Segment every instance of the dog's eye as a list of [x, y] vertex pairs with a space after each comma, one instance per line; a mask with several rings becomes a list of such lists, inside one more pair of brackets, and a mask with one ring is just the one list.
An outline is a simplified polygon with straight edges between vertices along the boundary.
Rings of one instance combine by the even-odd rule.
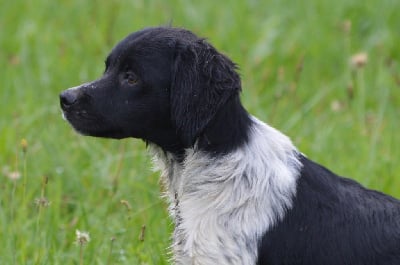
[[129, 85], [133, 85], [137, 83], [138, 81], [138, 79], [136, 75], [131, 72], [127, 72], [126, 74], [125, 72], [125, 79]]

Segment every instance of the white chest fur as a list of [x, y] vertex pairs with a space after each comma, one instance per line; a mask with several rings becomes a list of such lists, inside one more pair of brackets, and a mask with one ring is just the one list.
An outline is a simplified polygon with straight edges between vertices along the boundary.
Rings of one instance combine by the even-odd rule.
[[155, 165], [162, 173], [162, 180], [166, 186], [170, 205], [169, 210], [171, 215], [175, 222], [175, 230], [173, 238], [173, 248], [175, 264], [197, 264], [201, 265], [216, 264], [255, 264], [257, 259], [257, 248], [259, 239], [276, 221], [283, 217], [287, 209], [291, 207], [292, 199], [295, 194], [298, 172], [301, 166], [297, 158], [297, 152], [289, 139], [278, 131], [254, 118], [249, 142], [231, 153], [221, 157], [213, 157], [206, 153], [192, 149], [187, 149], [185, 159], [181, 164], [174, 160], [172, 155], [163, 152], [156, 147], [152, 147]]

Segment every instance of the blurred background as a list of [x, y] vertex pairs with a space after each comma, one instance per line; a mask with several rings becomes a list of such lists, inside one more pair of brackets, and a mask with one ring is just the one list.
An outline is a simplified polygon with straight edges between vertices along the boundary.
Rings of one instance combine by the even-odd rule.
[[[369, 187], [400, 197], [400, 15], [400, 2], [396, 0], [373, 1], [337, 0], [291, 1], [287, 0], [195, 1], [172, 0], [48, 1], [43, 0], [29, 1], [2, 1], [0, 12], [0, 226], [0, 264], [168, 264], [171, 225], [158, 181], [158, 172], [151, 172], [151, 158], [146, 154], [144, 142], [137, 140], [104, 140], [77, 135], [61, 117], [58, 95], [64, 89], [98, 78], [104, 70], [104, 60], [114, 45], [128, 34], [144, 27], [166, 25], [184, 27], [207, 39], [220, 51], [227, 55], [239, 65], [243, 88], [242, 100], [249, 112], [288, 135], [303, 153], [341, 175], [350, 177]], [[90, 241], [81, 238], [82, 233], [76, 234], [76, 230], [89, 233]]]

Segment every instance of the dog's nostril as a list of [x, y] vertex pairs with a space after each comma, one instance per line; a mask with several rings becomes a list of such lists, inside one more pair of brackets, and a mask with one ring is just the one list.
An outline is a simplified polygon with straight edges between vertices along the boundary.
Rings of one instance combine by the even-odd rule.
[[68, 107], [72, 105], [76, 102], [78, 97], [76, 96], [79, 94], [75, 92], [77, 91], [71, 90], [65, 90], [67, 91], [63, 91], [60, 95], [60, 103], [62, 107]]

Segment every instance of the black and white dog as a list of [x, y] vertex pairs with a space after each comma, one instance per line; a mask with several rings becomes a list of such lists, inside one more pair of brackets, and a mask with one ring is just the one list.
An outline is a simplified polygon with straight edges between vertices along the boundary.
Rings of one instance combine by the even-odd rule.
[[147, 142], [154, 157], [155, 164], [162, 171], [162, 179], [167, 188], [170, 206], [169, 210], [176, 226], [173, 238], [174, 264], [207, 264], [211, 265], [236, 264], [339, 265], [400, 264], [400, 201], [378, 192], [366, 189], [355, 182], [338, 176], [302, 155], [285, 135], [247, 113], [240, 101], [241, 82], [234, 63], [205, 41], [187, 30], [168, 27], [146, 28], [130, 35], [119, 43], [107, 57], [105, 73], [100, 79], [63, 91], [59, 97], [64, 116], [79, 133], [92, 136], [112, 138], [138, 137]]

